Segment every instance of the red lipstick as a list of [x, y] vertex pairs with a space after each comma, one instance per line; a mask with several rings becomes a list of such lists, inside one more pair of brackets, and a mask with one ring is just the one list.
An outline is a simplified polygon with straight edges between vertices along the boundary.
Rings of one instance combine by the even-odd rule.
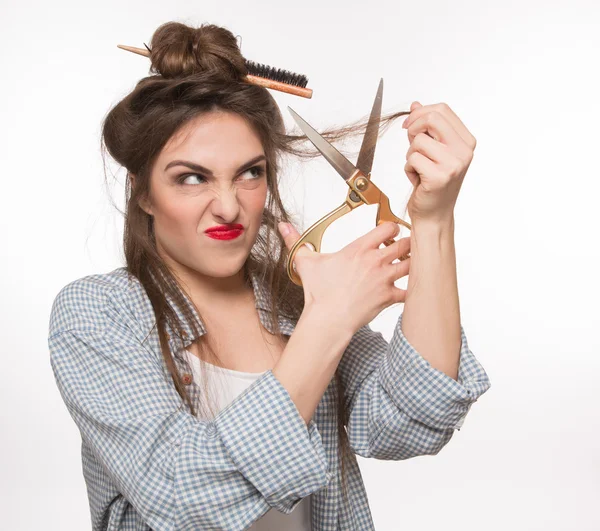
[[242, 233], [244, 229], [243, 225], [239, 224], [232, 224], [230, 225], [222, 225], [211, 227], [205, 231], [208, 236], [214, 239], [224, 240], [228, 240], [236, 238]]

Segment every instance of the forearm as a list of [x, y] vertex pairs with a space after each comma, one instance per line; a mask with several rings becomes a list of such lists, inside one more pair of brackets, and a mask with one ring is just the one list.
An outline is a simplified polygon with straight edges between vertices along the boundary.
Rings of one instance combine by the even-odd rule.
[[458, 294], [454, 237], [454, 217], [443, 223], [413, 222], [411, 230], [410, 270], [402, 321], [402, 331], [409, 342], [432, 366], [456, 380], [458, 376], [461, 340], [459, 299]]
[[305, 307], [297, 324], [280, 358], [272, 371], [275, 376], [287, 390], [307, 425], [312, 417], [325, 391], [334, 375], [343, 354], [351, 339], [353, 334], [351, 330], [344, 327], [334, 328], [324, 311], [316, 307]]

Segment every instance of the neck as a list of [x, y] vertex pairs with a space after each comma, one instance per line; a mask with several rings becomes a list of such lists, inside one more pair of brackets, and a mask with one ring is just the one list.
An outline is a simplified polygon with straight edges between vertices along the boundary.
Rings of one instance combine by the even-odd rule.
[[232, 276], [224, 277], [214, 277], [201, 274], [194, 270], [178, 264], [175, 268], [176, 275], [186, 293], [194, 303], [200, 312], [204, 311], [210, 313], [215, 310], [231, 308], [233, 305], [250, 300], [253, 296], [253, 290], [245, 280], [245, 267]]

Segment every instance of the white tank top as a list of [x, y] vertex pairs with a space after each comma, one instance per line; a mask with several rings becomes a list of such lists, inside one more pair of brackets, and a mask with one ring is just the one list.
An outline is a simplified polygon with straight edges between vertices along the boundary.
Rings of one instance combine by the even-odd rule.
[[[221, 410], [266, 371], [256, 373], [237, 371], [216, 366], [202, 360], [185, 349], [186, 354], [192, 367], [193, 376], [197, 384], [201, 384], [200, 369], [204, 368], [210, 371], [207, 378], [211, 386], [211, 391], [217, 406], [217, 411]], [[249, 531], [279, 531], [283, 529], [287, 531], [311, 531], [311, 513], [310, 509], [311, 495], [308, 495], [298, 504], [290, 514], [284, 514], [272, 508], [248, 528]]]

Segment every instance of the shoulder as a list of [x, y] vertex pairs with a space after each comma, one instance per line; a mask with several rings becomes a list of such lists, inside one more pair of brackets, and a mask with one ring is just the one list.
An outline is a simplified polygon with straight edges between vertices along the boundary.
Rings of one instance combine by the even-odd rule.
[[93, 331], [100, 331], [106, 328], [107, 323], [115, 319], [123, 321], [139, 319], [141, 325], [144, 321], [144, 316], [151, 317], [152, 311], [150, 302], [143, 288], [138, 279], [128, 273], [126, 267], [121, 267], [106, 273], [88, 275], [72, 281], [62, 287], [54, 299], [51, 310], [49, 322], [49, 335], [75, 329]]

